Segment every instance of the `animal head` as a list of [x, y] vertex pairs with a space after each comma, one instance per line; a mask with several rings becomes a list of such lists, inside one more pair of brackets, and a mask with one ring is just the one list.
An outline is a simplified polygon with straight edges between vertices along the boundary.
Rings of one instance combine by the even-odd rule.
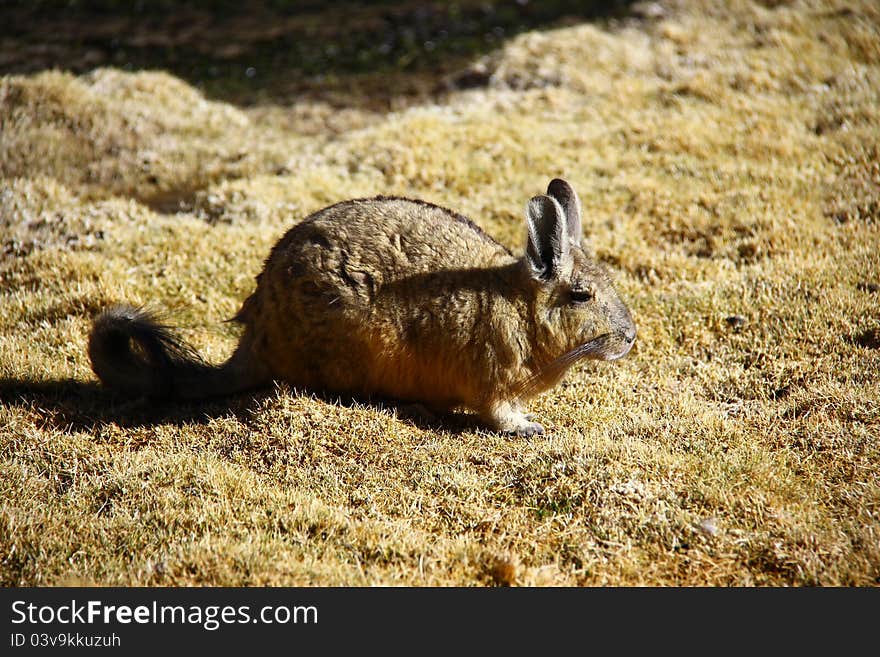
[[565, 180], [553, 179], [546, 194], [533, 197], [526, 206], [528, 237], [524, 263], [534, 294], [534, 317], [537, 342], [548, 365], [544, 366], [542, 377], [549, 384], [556, 380], [574, 363], [585, 358], [608, 360], [620, 358], [628, 353], [635, 341], [636, 329], [629, 310], [616, 291], [603, 267], [589, 256], [582, 244], [581, 203], [574, 189]]

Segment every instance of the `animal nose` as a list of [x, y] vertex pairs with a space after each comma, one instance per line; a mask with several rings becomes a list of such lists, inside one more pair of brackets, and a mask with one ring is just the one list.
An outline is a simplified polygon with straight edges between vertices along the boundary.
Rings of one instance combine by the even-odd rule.
[[628, 344], [632, 344], [635, 340], [636, 334], [636, 330], [634, 326], [624, 329], [623, 335]]

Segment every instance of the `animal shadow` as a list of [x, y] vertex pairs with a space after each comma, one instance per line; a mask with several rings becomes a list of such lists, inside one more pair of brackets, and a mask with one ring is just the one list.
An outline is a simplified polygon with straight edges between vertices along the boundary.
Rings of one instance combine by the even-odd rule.
[[401, 422], [410, 422], [420, 430], [440, 431], [454, 435], [485, 430], [476, 415], [460, 412], [450, 412], [436, 417], [419, 406], [388, 399], [368, 399], [311, 391], [299, 391], [284, 384], [218, 399], [200, 402], [124, 397], [92, 381], [84, 381], [71, 378], [39, 381], [4, 378], [0, 380], [0, 404], [9, 407], [27, 408], [36, 415], [38, 427], [72, 432], [81, 431], [90, 433], [100, 426], [114, 424], [124, 428], [139, 428], [163, 425], [206, 424], [213, 419], [233, 415], [244, 424], [248, 424], [264, 402], [280, 394], [298, 395], [305, 394], [324, 403], [350, 408], [366, 405], [392, 414]]

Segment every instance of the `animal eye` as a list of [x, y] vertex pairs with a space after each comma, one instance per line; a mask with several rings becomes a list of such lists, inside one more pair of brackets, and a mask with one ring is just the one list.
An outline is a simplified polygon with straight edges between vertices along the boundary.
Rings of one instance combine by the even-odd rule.
[[584, 303], [588, 302], [592, 300], [594, 296], [593, 292], [590, 290], [583, 290], [572, 289], [570, 292], [570, 299], [572, 303]]

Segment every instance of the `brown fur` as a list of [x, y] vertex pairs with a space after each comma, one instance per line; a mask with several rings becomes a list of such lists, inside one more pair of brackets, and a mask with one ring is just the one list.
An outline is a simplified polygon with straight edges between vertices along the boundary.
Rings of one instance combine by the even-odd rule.
[[[246, 329], [231, 361], [217, 368], [184, 366], [179, 358], [144, 358], [143, 376], [135, 375], [130, 353], [111, 360], [112, 350], [100, 348], [108, 336], [126, 332], [119, 308], [98, 318], [89, 346], [94, 368], [104, 382], [126, 390], [152, 394], [158, 380], [176, 395], [197, 398], [283, 380], [300, 387], [366, 396], [375, 395], [422, 403], [439, 410], [462, 405], [476, 410], [496, 429], [530, 435], [544, 429], [526, 418], [521, 403], [556, 383], [581, 352], [588, 357], [610, 359], [626, 354], [636, 334], [629, 312], [602, 271], [580, 247], [580, 205], [572, 188], [558, 179], [547, 190], [552, 195], [535, 197], [528, 206], [529, 246], [525, 257], [517, 258], [462, 215], [422, 201], [389, 196], [347, 201], [322, 209], [291, 229], [273, 248], [252, 294], [235, 317]], [[149, 354], [169, 341], [157, 323], [154, 333], [164, 339], [141, 344], [140, 351]], [[139, 334], [129, 333], [136, 344], [143, 338], [145, 317], [139, 316]], [[572, 301], [572, 291], [594, 295], [588, 300]], [[106, 374], [124, 364], [124, 379]], [[185, 377], [185, 386], [175, 382], [178, 374]]]

